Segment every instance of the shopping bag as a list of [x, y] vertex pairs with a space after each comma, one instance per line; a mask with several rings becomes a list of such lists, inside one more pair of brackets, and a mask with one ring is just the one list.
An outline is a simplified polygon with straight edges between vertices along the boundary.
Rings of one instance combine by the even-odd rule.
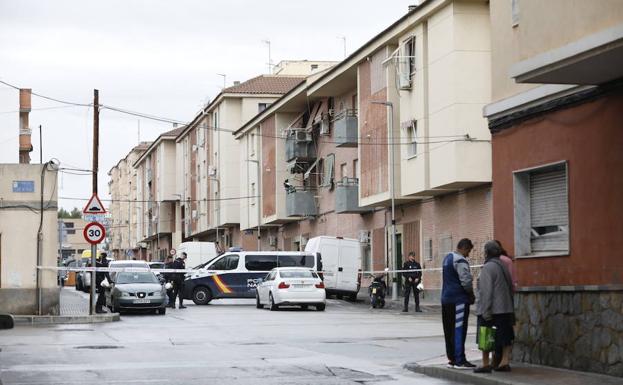
[[480, 326], [478, 332], [478, 349], [482, 351], [487, 351], [485, 352], [493, 351], [495, 347], [495, 335], [496, 329], [492, 327], [484, 326]]

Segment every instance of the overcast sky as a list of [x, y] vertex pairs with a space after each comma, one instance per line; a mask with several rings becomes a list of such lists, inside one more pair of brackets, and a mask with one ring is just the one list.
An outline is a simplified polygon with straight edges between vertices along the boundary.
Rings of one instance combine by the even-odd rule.
[[[93, 1], [75, 0], [0, 0], [0, 80], [56, 98], [83, 103], [91, 103], [94, 87], [100, 90], [100, 103], [189, 122], [203, 104], [219, 92], [223, 83], [222, 73], [227, 74], [227, 85], [267, 72], [268, 50], [262, 40], [271, 40], [272, 62], [291, 59], [338, 60], [343, 59], [343, 42], [340, 37], [345, 36], [349, 54], [407, 12], [407, 7], [416, 1], [328, 0], [305, 1], [291, 0], [203, 0], [193, 1], [135, 0]], [[64, 167], [91, 168], [92, 136], [92, 110], [84, 107], [68, 107], [33, 96], [30, 118], [34, 150], [31, 154], [32, 162], [39, 162], [39, 124], [43, 127], [43, 161], [56, 157]], [[108, 172], [138, 141], [139, 118], [103, 110], [100, 122], [100, 160], [99, 185], [100, 197], [108, 198]], [[18, 91], [0, 84], [0, 163], [16, 163], [18, 159]], [[89, 198], [92, 178], [62, 173], [59, 177], [59, 197]], [[140, 140], [154, 140], [160, 133], [172, 129], [169, 124], [140, 119]], [[61, 198], [60, 203], [65, 208], [82, 207], [86, 202]]]

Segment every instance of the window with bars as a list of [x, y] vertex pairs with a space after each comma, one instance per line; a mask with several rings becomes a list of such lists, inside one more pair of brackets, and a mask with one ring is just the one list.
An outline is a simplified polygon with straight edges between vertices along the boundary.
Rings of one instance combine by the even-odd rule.
[[417, 122], [413, 120], [407, 128], [407, 139], [408, 143], [407, 148], [407, 157], [413, 157], [417, 155]]
[[424, 241], [424, 256], [427, 261], [432, 261], [433, 259], [433, 242], [432, 238], [429, 238]]

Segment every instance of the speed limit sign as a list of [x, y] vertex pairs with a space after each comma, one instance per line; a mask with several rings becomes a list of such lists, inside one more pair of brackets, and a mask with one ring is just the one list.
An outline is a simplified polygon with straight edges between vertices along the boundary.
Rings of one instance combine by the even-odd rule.
[[83, 231], [83, 235], [86, 241], [92, 245], [100, 243], [104, 239], [105, 235], [105, 229], [103, 225], [97, 222], [90, 222], [84, 227]]

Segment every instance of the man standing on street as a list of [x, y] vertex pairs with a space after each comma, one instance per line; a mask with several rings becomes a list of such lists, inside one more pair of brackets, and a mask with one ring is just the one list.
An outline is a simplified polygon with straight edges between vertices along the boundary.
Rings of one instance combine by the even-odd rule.
[[402, 274], [405, 280], [404, 285], [404, 305], [403, 312], [408, 312], [408, 304], [411, 291], [413, 291], [415, 304], [415, 312], [421, 312], [419, 300], [419, 291], [417, 287], [421, 281], [422, 273], [420, 264], [415, 260], [415, 252], [411, 251], [408, 255], [408, 260], [403, 264], [402, 270], [414, 270], [411, 272], [403, 272]]
[[464, 347], [468, 328], [469, 308], [475, 301], [471, 272], [467, 258], [473, 248], [471, 240], [464, 238], [459, 241], [456, 252], [449, 253], [443, 260], [442, 269], [442, 277], [443, 281], [441, 297], [442, 307], [442, 317], [447, 356], [449, 361], [447, 366], [457, 369], [472, 369], [476, 366], [466, 360]]
[[[107, 312], [102, 308], [106, 305], [105, 288], [100, 285], [106, 278], [110, 283], [110, 277], [108, 272], [96, 272], [96, 289], [98, 296], [96, 302], [96, 313], [100, 314]], [[108, 266], [107, 254], [103, 251], [100, 255], [98, 260], [96, 260], [96, 268], [100, 268], [102, 267], [107, 268]]]
[[[184, 287], [184, 279], [185, 273], [181, 272], [179, 273], [172, 273], [174, 286], [173, 291], [171, 307], [175, 308], [175, 300], [179, 295], [179, 309], [184, 309], [187, 307], [183, 305]], [[188, 255], [184, 252], [182, 252], [181, 256], [176, 259], [171, 265], [173, 269], [178, 269], [182, 270], [185, 269], [185, 261]]]

